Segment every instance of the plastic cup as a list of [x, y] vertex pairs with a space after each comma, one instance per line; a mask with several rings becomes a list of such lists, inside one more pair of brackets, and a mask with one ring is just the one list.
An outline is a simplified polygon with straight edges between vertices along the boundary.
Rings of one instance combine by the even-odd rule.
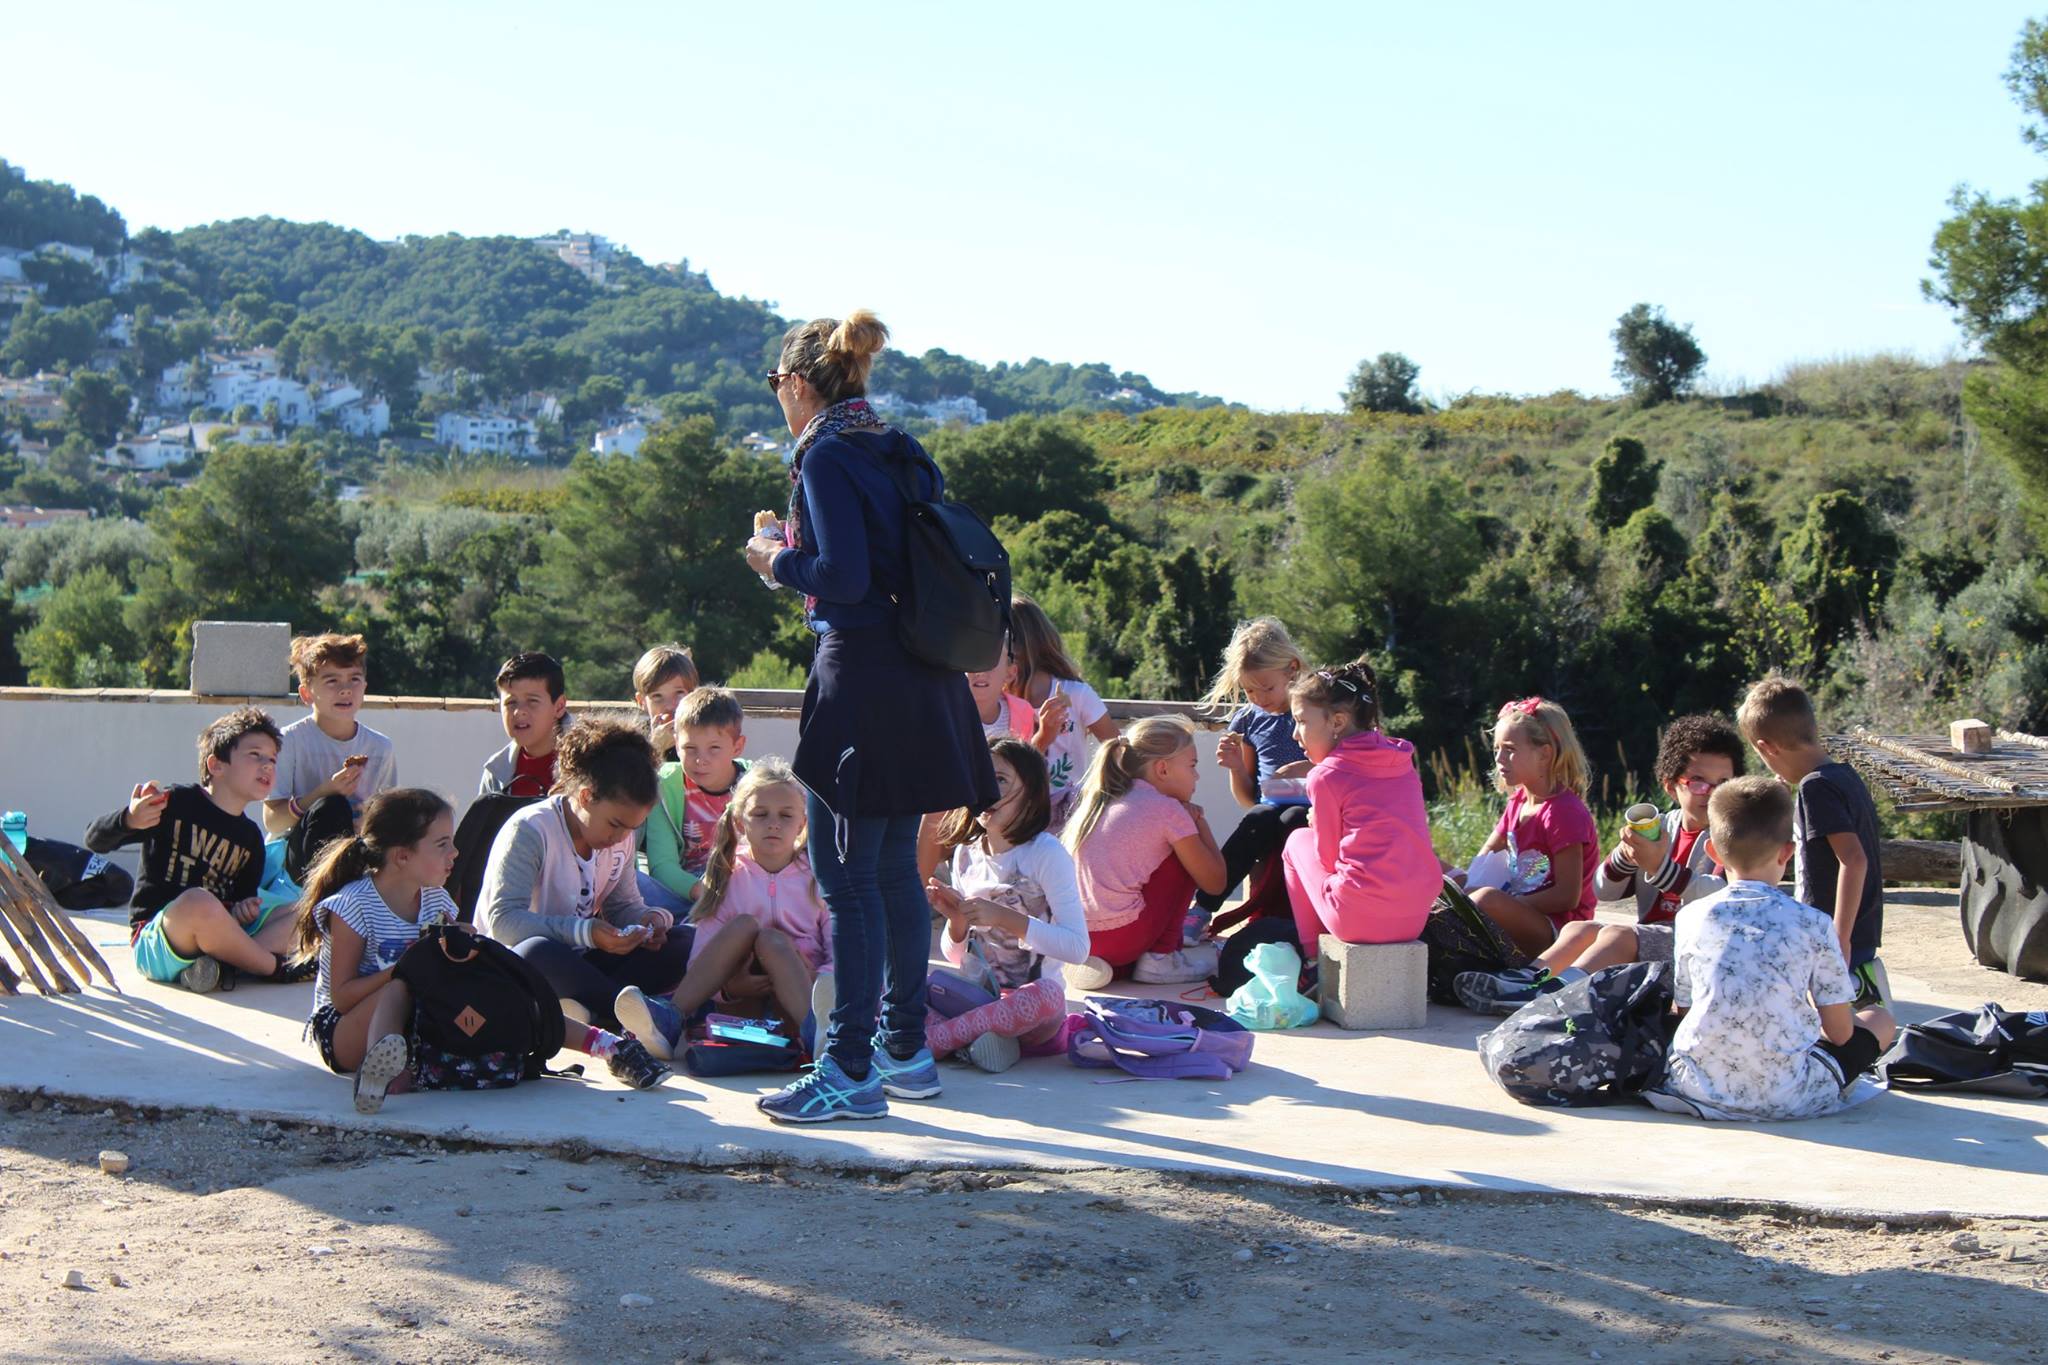
[[1661, 814], [1655, 805], [1647, 802], [1631, 805], [1624, 813], [1624, 819], [1628, 826], [1638, 834], [1646, 838], [1655, 838], [1661, 830]]

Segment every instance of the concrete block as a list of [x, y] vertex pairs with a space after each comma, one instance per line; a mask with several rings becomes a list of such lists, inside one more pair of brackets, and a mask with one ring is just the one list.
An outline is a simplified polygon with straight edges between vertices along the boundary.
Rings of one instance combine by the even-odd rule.
[[1350, 944], [1325, 934], [1320, 938], [1319, 997], [1323, 1016], [1346, 1030], [1417, 1029], [1426, 1024], [1427, 947], [1419, 941], [1391, 944]]
[[1989, 753], [1993, 746], [1993, 732], [1988, 724], [1978, 719], [1965, 719], [1952, 722], [1949, 728], [1951, 749], [1961, 754], [1980, 754]]
[[278, 697], [290, 694], [290, 627], [287, 623], [200, 621], [194, 623], [190, 690], [196, 695]]

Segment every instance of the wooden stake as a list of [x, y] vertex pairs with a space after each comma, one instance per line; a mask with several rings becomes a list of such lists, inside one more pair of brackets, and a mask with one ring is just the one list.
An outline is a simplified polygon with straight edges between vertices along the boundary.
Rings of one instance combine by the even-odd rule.
[[17, 932], [12, 918], [10, 901], [0, 900], [0, 937], [4, 937], [22, 966], [26, 974], [40, 993], [46, 996], [61, 993], [53, 989], [38, 967], [35, 960]]
[[87, 985], [92, 985], [92, 967], [96, 967], [113, 993], [120, 994], [119, 986], [106, 962], [85, 934], [75, 924], [34, 871], [10, 865], [6, 857], [0, 855], [0, 887], [28, 905], [31, 915], [38, 921]]

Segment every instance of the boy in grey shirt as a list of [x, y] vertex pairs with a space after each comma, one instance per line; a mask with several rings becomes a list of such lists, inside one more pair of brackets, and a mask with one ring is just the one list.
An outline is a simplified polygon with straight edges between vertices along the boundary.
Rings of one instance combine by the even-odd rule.
[[356, 720], [366, 691], [366, 644], [362, 636], [327, 633], [292, 640], [292, 664], [300, 680], [298, 695], [313, 713], [284, 728], [272, 798], [265, 803], [265, 826], [271, 834], [287, 834], [285, 872], [294, 882], [303, 882], [305, 871], [327, 842], [354, 834], [363, 806], [372, 795], [397, 785], [397, 764], [391, 739]]

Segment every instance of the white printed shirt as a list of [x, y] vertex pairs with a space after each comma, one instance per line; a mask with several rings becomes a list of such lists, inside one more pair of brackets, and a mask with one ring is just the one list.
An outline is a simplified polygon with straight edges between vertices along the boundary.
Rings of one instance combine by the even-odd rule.
[[1772, 1120], [1818, 1116], [1844, 1108], [1845, 1083], [1839, 1069], [1819, 1046], [1822, 1035], [1816, 1006], [1850, 1003], [1857, 994], [1830, 917], [1771, 886], [1755, 881], [1733, 881], [1724, 891], [1682, 907], [1675, 921], [1675, 1005], [1688, 1010], [1673, 1039], [1664, 1083], [1647, 1097], [1659, 1107], [1715, 1119]]

